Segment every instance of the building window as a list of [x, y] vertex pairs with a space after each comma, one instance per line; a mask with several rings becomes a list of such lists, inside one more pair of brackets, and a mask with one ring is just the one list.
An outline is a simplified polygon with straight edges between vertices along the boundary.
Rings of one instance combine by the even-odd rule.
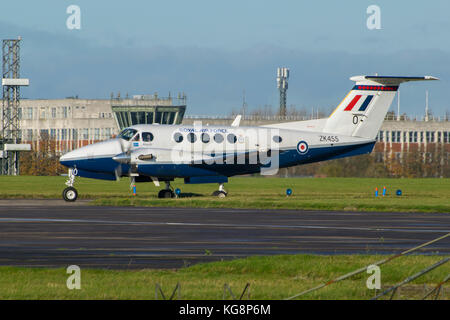
[[68, 107], [64, 106], [65, 107], [62, 107], [63, 114], [63, 118], [68, 118]]
[[449, 141], [449, 132], [445, 132], [447, 131], [443, 132], [443, 141], [444, 143], [448, 143]]
[[61, 140], [66, 140], [67, 138], [67, 129], [61, 129]]
[[31, 129], [27, 129], [27, 136], [26, 140], [28, 141], [32, 141], [33, 139], [33, 130]]
[[107, 139], [111, 138], [111, 128], [107, 128], [103, 129], [105, 130], [105, 136]]
[[99, 128], [95, 128], [94, 131], [94, 140], [100, 140], [100, 130]]
[[418, 141], [418, 132], [414, 132], [414, 143], [417, 143]]
[[57, 110], [54, 106], [51, 110], [51, 116], [54, 120], [57, 116]]
[[56, 129], [50, 129], [50, 138], [54, 140], [56, 137]]
[[40, 139], [43, 140], [48, 140], [49, 136], [48, 135], [48, 129], [41, 129], [40, 132]]
[[78, 130], [76, 129], [72, 129], [72, 140], [77, 141], [78, 141]]
[[383, 140], [384, 137], [383, 136], [384, 132], [383, 131], [379, 131], [378, 137], [378, 141], [383, 142], [384, 138]]
[[21, 120], [22, 120], [22, 108], [18, 108], [18, 119]]
[[33, 108], [31, 107], [27, 107], [26, 111], [26, 115], [25, 119], [33, 119]]

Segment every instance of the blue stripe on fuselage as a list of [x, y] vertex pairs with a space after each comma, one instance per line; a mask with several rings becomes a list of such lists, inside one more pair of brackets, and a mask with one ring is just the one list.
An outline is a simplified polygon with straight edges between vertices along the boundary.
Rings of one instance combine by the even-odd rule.
[[[140, 164], [137, 171], [142, 175], [158, 177], [181, 177], [211, 176], [218, 175], [230, 176], [260, 172], [261, 165], [257, 164], [172, 164], [168, 163], [164, 164]], [[370, 153], [374, 146], [375, 142], [364, 143], [366, 144], [340, 146], [330, 146], [318, 148], [310, 148], [306, 154], [301, 154], [295, 149], [286, 150], [279, 154], [279, 168], [280, 168], [339, 158]], [[92, 159], [86, 159], [62, 161], [61, 164], [68, 167], [75, 167], [86, 171], [110, 174], [115, 175], [115, 169], [120, 165], [111, 158], [96, 158]], [[127, 173], [130, 166], [122, 164], [122, 172]], [[269, 164], [264, 167], [269, 167]]]

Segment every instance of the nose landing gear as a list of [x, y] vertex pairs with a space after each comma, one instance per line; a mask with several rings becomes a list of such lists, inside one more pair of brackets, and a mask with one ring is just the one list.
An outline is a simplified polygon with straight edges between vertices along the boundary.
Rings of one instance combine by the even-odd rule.
[[73, 187], [74, 181], [75, 183], [75, 178], [77, 174], [77, 170], [75, 167], [74, 169], [70, 168], [68, 171], [68, 179], [65, 184], [68, 186], [64, 189], [62, 195], [64, 200], [68, 202], [73, 202], [77, 199], [78, 195], [78, 194], [77, 190]]

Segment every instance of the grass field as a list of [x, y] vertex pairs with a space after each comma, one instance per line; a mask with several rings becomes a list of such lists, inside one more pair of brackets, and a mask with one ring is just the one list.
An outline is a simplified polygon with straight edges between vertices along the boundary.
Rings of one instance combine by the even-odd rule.
[[[77, 178], [75, 185], [81, 199], [94, 199], [94, 204], [101, 205], [162, 206], [181, 207], [206, 207], [255, 208], [269, 209], [273, 208], [319, 210], [336, 210], [389, 211], [450, 212], [450, 179], [380, 179], [358, 178], [293, 178], [235, 177], [225, 186], [230, 195], [224, 199], [219, 199], [211, 196], [212, 191], [217, 190], [217, 185], [213, 184], [195, 185], [184, 185], [182, 179], [178, 179], [171, 185], [175, 188], [180, 188], [182, 192], [181, 197], [177, 199], [157, 199], [157, 193], [162, 187], [156, 187], [151, 183], [143, 183], [137, 184], [137, 196], [133, 196], [130, 190], [128, 179], [123, 179], [119, 182]], [[23, 176], [14, 177], [0, 176], [0, 198], [54, 198], [61, 199], [61, 194], [64, 187], [65, 177], [45, 177]], [[293, 190], [292, 196], [286, 198], [285, 191], [288, 187]], [[402, 189], [402, 194], [401, 198], [395, 195], [396, 189]], [[387, 187], [387, 196], [381, 196], [383, 186]], [[379, 197], [374, 197], [375, 186], [379, 191]]]
[[[238, 297], [248, 282], [250, 286], [250, 299], [283, 299], [342, 275], [380, 260], [381, 256], [344, 256], [284, 255], [283, 256], [255, 257], [230, 261], [201, 264], [177, 270], [128, 270], [124, 271], [81, 269], [81, 290], [68, 290], [66, 286], [68, 275], [65, 269], [50, 269], [28, 268], [0, 267], [0, 299], [155, 299], [155, 287], [157, 283], [161, 286], [165, 295], [169, 297], [178, 282], [181, 287], [179, 299], [223, 299], [223, 287], [226, 282]], [[388, 288], [443, 258], [435, 256], [405, 256], [392, 261], [388, 264], [381, 266], [381, 277], [382, 289]], [[374, 291], [367, 289], [366, 284], [369, 274], [362, 273], [351, 278], [306, 295], [301, 299], [369, 299], [374, 296]], [[446, 277], [450, 270], [447, 264], [419, 278], [396, 293], [396, 299], [419, 299]], [[449, 299], [450, 288], [448, 283], [444, 287], [444, 295], [440, 299]]]

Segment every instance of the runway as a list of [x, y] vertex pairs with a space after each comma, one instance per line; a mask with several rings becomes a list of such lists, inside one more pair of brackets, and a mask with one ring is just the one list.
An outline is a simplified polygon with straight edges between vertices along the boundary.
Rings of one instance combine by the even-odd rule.
[[[281, 210], [166, 208], [106, 207], [91, 206], [85, 201], [71, 205], [58, 200], [29, 201], [25, 200], [0, 200], [0, 265], [48, 267], [66, 267], [73, 264], [84, 267], [120, 269], [129, 268], [178, 268], [200, 262], [224, 260], [256, 255], [294, 254], [303, 253], [326, 254], [391, 254], [400, 252], [450, 232], [450, 214], [305, 211]], [[450, 237], [420, 250], [426, 254], [450, 254]]]

